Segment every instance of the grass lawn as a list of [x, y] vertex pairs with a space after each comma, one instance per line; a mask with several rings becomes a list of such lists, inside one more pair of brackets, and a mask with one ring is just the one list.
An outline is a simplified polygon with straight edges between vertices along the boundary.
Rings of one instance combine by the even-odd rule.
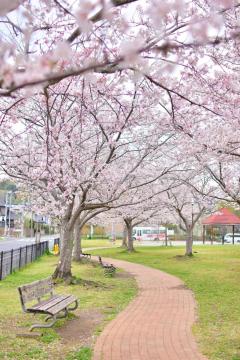
[[193, 258], [186, 259], [183, 255], [184, 251], [183, 247], [151, 247], [137, 248], [136, 252], [132, 254], [127, 253], [121, 249], [111, 249], [94, 251], [96, 253], [108, 257], [116, 258], [133, 262], [144, 264], [148, 266], [162, 270], [181, 278], [194, 293], [198, 304], [198, 312], [199, 320], [194, 326], [193, 331], [199, 343], [200, 349], [211, 360], [240, 360], [240, 246], [225, 246], [199, 246], [194, 248], [196, 252]]
[[82, 243], [83, 251], [85, 248], [102, 247], [113, 247], [120, 246], [121, 244], [121, 240], [116, 240], [114, 245], [109, 239], [82, 239]]
[[[88, 282], [67, 286], [61, 284], [56, 287], [56, 292], [64, 294], [75, 294], [80, 300], [80, 306], [69, 319], [59, 320], [52, 329], [41, 330], [44, 336], [35, 339], [16, 337], [16, 333], [19, 332], [19, 328], [26, 327], [42, 319], [38, 314], [35, 318], [32, 314], [23, 314], [20, 305], [19, 296], [17, 290], [17, 286], [27, 283], [49, 276], [52, 273], [57, 262], [57, 258], [52, 255], [46, 255], [38, 260], [0, 282], [0, 359], [26, 360], [30, 359], [89, 360], [91, 357], [91, 348], [92, 344], [86, 344], [84, 336], [85, 327], [85, 323], [90, 323], [92, 334], [90, 331], [90, 339], [99, 333], [107, 321], [111, 320], [117, 313], [123, 309], [134, 296], [137, 290], [135, 280], [127, 276], [123, 271], [118, 271], [115, 278], [105, 278], [103, 275], [103, 270], [98, 266], [89, 263], [73, 265], [73, 273], [79, 278], [92, 281], [92, 283]], [[78, 331], [83, 332], [83, 340], [79, 339]], [[65, 329], [68, 334], [68, 342], [63, 334]], [[97, 324], [94, 323], [96, 317], [97, 319]]]

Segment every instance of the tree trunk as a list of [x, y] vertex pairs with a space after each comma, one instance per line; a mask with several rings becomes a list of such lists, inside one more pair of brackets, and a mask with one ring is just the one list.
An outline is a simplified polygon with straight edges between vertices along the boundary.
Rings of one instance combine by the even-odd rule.
[[72, 235], [72, 230], [69, 226], [68, 220], [67, 222], [66, 220], [62, 222], [60, 233], [60, 241], [61, 245], [60, 254], [60, 259], [53, 275], [53, 278], [56, 279], [58, 278], [63, 279], [66, 281], [71, 281], [72, 277], [71, 266], [72, 256], [73, 242]]
[[127, 249], [129, 252], [133, 252], [134, 251], [133, 242], [132, 229], [133, 231], [132, 220], [133, 219], [128, 218], [123, 220], [125, 221], [125, 223], [127, 227], [127, 231], [128, 243]]
[[128, 244], [127, 246], [128, 232], [127, 227], [125, 224], [123, 234], [123, 238], [121, 247], [123, 248], [127, 248]]
[[80, 262], [81, 260], [82, 249], [81, 244], [81, 226], [78, 224], [76, 224], [74, 228], [74, 239], [73, 256], [73, 260], [76, 261]]
[[187, 230], [186, 248], [186, 250], [185, 255], [188, 256], [192, 256], [193, 254], [193, 249], [192, 251], [193, 245], [193, 231], [192, 227], [189, 227]]

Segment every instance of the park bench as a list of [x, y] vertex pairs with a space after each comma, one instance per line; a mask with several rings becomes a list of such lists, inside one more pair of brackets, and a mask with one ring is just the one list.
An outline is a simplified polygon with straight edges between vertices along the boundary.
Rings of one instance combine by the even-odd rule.
[[111, 277], [115, 275], [116, 269], [116, 267], [112, 264], [103, 263], [102, 260], [101, 256], [98, 256], [99, 262], [99, 263], [104, 270], [104, 276], [111, 276]]
[[81, 257], [89, 259], [91, 259], [91, 254], [87, 253], [81, 253], [80, 256]]
[[[78, 301], [76, 297], [72, 295], [64, 295], [54, 294], [53, 289], [54, 285], [51, 277], [45, 279], [37, 281], [18, 287], [18, 292], [19, 290], [21, 304], [23, 312], [37, 314], [47, 314], [45, 321], [52, 320], [49, 324], [33, 324], [30, 328], [30, 332], [35, 328], [50, 328], [59, 318], [63, 318], [67, 316], [68, 312], [75, 310], [78, 306]], [[74, 307], [69, 307], [69, 306], [74, 303]], [[29, 304], [27, 307], [27, 303]]]

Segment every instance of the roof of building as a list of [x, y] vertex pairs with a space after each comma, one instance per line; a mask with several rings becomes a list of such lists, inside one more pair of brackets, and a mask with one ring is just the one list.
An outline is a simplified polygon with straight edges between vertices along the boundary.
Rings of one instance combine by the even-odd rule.
[[203, 218], [202, 224], [205, 225], [240, 225], [240, 217], [239, 217], [226, 208], [223, 208], [215, 212], [211, 215], [204, 219]]

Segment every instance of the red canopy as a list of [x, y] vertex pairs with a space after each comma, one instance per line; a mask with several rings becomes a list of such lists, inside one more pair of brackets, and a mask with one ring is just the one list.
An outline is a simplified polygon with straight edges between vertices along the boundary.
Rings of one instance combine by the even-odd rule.
[[231, 212], [230, 210], [226, 208], [222, 208], [203, 220], [202, 223], [204, 225], [236, 225], [240, 224], [240, 217], [239, 217]]

